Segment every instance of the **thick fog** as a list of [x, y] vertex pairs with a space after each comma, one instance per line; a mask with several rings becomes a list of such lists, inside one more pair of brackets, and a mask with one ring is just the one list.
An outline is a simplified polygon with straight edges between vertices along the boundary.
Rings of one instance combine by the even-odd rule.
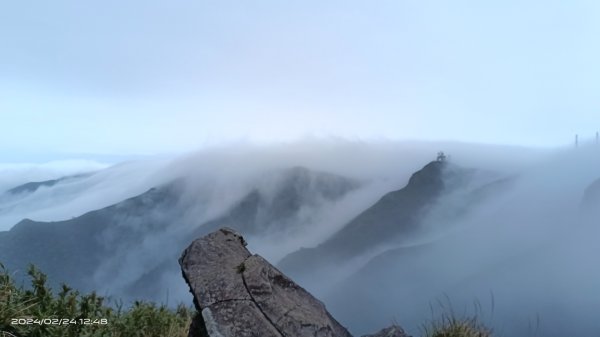
[[[128, 216], [118, 219], [116, 226], [124, 226], [141, 238], [133, 244], [119, 245], [118, 231], [108, 227], [102, 237], [113, 252], [97, 268], [93, 278], [103, 294], [122, 294], [139, 282], [150, 280], [158, 285], [156, 300], [189, 301], [190, 296], [177, 268], [176, 258], [198, 228], [222, 217], [253, 191], [257, 191], [266, 205], [271, 205], [286, 184], [286, 169], [304, 167], [310, 170], [311, 183], [302, 192], [305, 197], [299, 210], [281, 220], [285, 222], [249, 232], [246, 236], [251, 251], [262, 255], [274, 264], [301, 247], [313, 247], [323, 242], [387, 193], [405, 187], [410, 175], [435, 158], [439, 150], [447, 151], [453, 166], [477, 170], [474, 178], [435, 201], [422, 219], [419, 232], [402, 242], [371, 247], [368, 253], [296, 280], [324, 301], [335, 317], [357, 334], [371, 332], [395, 320], [416, 336], [420, 327], [439, 311], [438, 301], [447, 301], [457, 313], [473, 313], [473, 302], [480, 303], [479, 314], [502, 335], [519, 336], [588, 336], [600, 330], [600, 325], [593, 317], [600, 309], [600, 273], [596, 259], [600, 254], [597, 200], [582, 206], [584, 192], [600, 175], [600, 148], [589, 144], [576, 149], [533, 149], [474, 144], [430, 142], [371, 142], [336, 140], [309, 140], [301, 142], [265, 146], [237, 144], [207, 149], [176, 158], [128, 162], [105, 169], [93, 166], [50, 174], [31, 175], [27, 170], [3, 176], [2, 186], [5, 190], [31, 180], [53, 179], [80, 173], [93, 174], [68, 179], [26, 194], [4, 194], [0, 202], [0, 224], [6, 231], [24, 217], [39, 221], [64, 220], [135, 197], [153, 188], [180, 181], [174, 190], [178, 197], [175, 207], [162, 206], [135, 217]], [[323, 171], [355, 184], [337, 199], [325, 199], [314, 182]], [[470, 196], [483, 187], [488, 191], [476, 199]], [[167, 223], [167, 227], [153, 228], [153, 224]]]
[[0, 191], [6, 190], [18, 185], [34, 181], [41, 181], [55, 179], [60, 177], [99, 170], [110, 166], [104, 163], [86, 160], [62, 160], [60, 161], [53, 161], [45, 163], [0, 163]]
[[[386, 142], [372, 143], [356, 141], [331, 140], [327, 141], [309, 141], [266, 146], [254, 146], [248, 145], [226, 146], [195, 152], [169, 162], [153, 174], [163, 182], [185, 176], [185, 184], [176, 191], [180, 196], [179, 207], [154, 212], [141, 219], [123, 218], [122, 225], [140, 227], [154, 219], [178, 219], [164, 231], [144, 235], [144, 241], [134, 247], [128, 245], [114, 250], [114, 256], [100, 265], [95, 276], [96, 283], [103, 286], [106, 293], [123, 293], [130, 284], [160, 264], [170, 265], [173, 271], [177, 266], [173, 257], [177, 257], [183, 248], [176, 242], [191, 242], [190, 230], [218, 217], [230, 209], [254, 189], [258, 190], [267, 200], [278, 189], [282, 179], [281, 171], [293, 167], [305, 167], [314, 172], [328, 172], [354, 180], [358, 183], [358, 187], [337, 200], [316, 200], [303, 206], [300, 212], [291, 219], [292, 224], [245, 235], [251, 251], [262, 255], [274, 264], [286, 255], [302, 247], [312, 247], [323, 241], [338, 230], [354, 217], [377, 201], [384, 193], [404, 187], [411, 174], [433, 159], [439, 149], [448, 149], [458, 161], [460, 157], [468, 164], [474, 162], [473, 158], [489, 155], [490, 159], [480, 163], [482, 167], [512, 172], [539, 159], [545, 151], [511, 147], [502, 147], [455, 143], [402, 143]], [[164, 300], [168, 295], [172, 301], [190, 298], [187, 289], [176, 271], [159, 275], [170, 291], [163, 291], [157, 299]], [[113, 275], [121, 275], [117, 280]]]
[[[86, 212], [111, 205], [141, 193], [157, 184], [163, 183], [155, 173], [165, 164], [164, 159], [123, 163], [110, 167], [106, 164], [78, 160], [55, 162], [44, 164], [0, 164], [0, 230], [8, 230], [19, 221], [25, 218], [41, 221], [53, 221], [69, 219], [81, 215]], [[41, 186], [31, 193], [7, 193], [8, 190], [29, 182], [39, 182], [58, 179], [67, 178], [52, 186]]]
[[[277, 169], [299, 166], [335, 173], [366, 181], [384, 181], [388, 190], [400, 187], [410, 174], [436, 155], [437, 149], [444, 149], [468, 165], [489, 153], [490, 160], [483, 163], [489, 168], [498, 167], [513, 170], [519, 165], [525, 165], [544, 151], [513, 147], [489, 146], [476, 144], [421, 142], [370, 142], [335, 140], [315, 140], [267, 146], [253, 146], [245, 144], [234, 144], [200, 151], [177, 158], [158, 158], [127, 162], [104, 169], [108, 164], [76, 160], [53, 162], [42, 164], [0, 164], [0, 230], [8, 230], [21, 219], [26, 218], [41, 221], [56, 221], [78, 216], [86, 212], [108, 206], [180, 177], [188, 177], [190, 182], [198, 184], [186, 187], [196, 197], [197, 192], [209, 188], [214, 189], [217, 198], [210, 198], [217, 208], [222, 207], [230, 196], [234, 199], [244, 192], [239, 188], [251, 188], [251, 180]], [[87, 177], [67, 180], [50, 188], [43, 186], [34, 192], [14, 195], [2, 192], [26, 183], [56, 179], [90, 173], [94, 173]]]
[[[395, 321], [406, 327], [411, 333], [418, 335], [421, 325], [431, 319], [449, 307], [458, 315], [479, 315], [502, 336], [595, 336], [600, 330], [600, 323], [595, 316], [600, 310], [600, 271], [597, 260], [600, 255], [599, 198], [583, 205], [584, 191], [600, 177], [600, 146], [585, 146], [577, 149], [557, 151], [510, 177], [506, 184], [475, 203], [469, 203], [462, 193], [450, 193], [438, 201], [423, 220], [424, 233], [395, 247], [381, 247], [379, 256], [356, 260], [355, 273], [324, 289], [315, 284], [312, 290], [324, 298], [336, 316], [348, 324], [354, 332], [364, 333]], [[448, 215], [461, 206], [469, 210], [457, 218]]]

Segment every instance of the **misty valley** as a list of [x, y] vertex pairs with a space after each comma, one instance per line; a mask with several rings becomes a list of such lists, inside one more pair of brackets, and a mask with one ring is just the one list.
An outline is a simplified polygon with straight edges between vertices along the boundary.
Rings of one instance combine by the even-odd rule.
[[[357, 337], [397, 323], [411, 336], [418, 336], [425, 322], [451, 310], [459, 315], [476, 315], [499, 336], [597, 336], [600, 331], [600, 268], [600, 146], [589, 144], [572, 149], [544, 150], [461, 143], [373, 143], [335, 142], [295, 143], [278, 146], [248, 146], [208, 149], [176, 157], [141, 159], [101, 168], [46, 174], [46, 180], [30, 180], [36, 176], [17, 174], [0, 182], [0, 261], [19, 283], [27, 283], [27, 269], [31, 263], [47, 274], [51, 286], [58, 289], [63, 282], [83, 292], [93, 291], [109, 299], [126, 301], [146, 300], [173, 306], [193, 303], [189, 288], [183, 278], [178, 259], [191, 242], [226, 227], [242, 235], [248, 247], [322, 302], [339, 323]], [[435, 155], [443, 149], [449, 157]]]

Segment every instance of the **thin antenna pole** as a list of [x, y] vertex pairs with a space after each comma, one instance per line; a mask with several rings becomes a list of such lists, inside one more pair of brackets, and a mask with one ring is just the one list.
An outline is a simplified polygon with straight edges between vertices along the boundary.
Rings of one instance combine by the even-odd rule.
[[578, 134], [576, 134], [575, 137], [575, 147], [578, 147]]
[[596, 132], [596, 145], [600, 144], [599, 143], [599, 132]]

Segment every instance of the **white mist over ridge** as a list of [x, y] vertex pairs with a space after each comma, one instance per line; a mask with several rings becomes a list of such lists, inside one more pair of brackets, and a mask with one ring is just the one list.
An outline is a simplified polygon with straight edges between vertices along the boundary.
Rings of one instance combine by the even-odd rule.
[[74, 160], [66, 160], [52, 161], [44, 163], [0, 163], [0, 193], [18, 185], [30, 182], [57, 179], [66, 176], [83, 173], [92, 172], [106, 168], [110, 165], [102, 162], [87, 160], [72, 159]]
[[[543, 160], [520, 171], [504, 189], [496, 191], [476, 204], [470, 206], [460, 195], [450, 194], [442, 198], [423, 221], [426, 227], [444, 234], [424, 244], [413, 247], [406, 245], [389, 250], [373, 259], [352, 276], [328, 289], [310, 288], [327, 303], [335, 316], [350, 325], [353, 332], [361, 334], [395, 320], [414, 334], [418, 334], [421, 324], [432, 319], [431, 306], [437, 314], [442, 310], [437, 303], [448, 301], [458, 315], [465, 313], [474, 314], [473, 303], [479, 300], [484, 322], [493, 327], [498, 334], [510, 336], [594, 336], [600, 331], [600, 323], [594, 317], [600, 310], [600, 272], [596, 258], [600, 255], [600, 219], [598, 212], [589, 214], [582, 206], [585, 189], [600, 178], [600, 146], [588, 145], [579, 148], [554, 152]], [[469, 208], [467, 213], [457, 219], [445, 219], [436, 215], [462, 204]], [[600, 209], [600, 200], [593, 200], [592, 211]], [[336, 266], [331, 266], [333, 274]]]
[[[138, 162], [128, 162], [115, 165], [110, 167], [106, 164], [72, 161], [39, 165], [12, 165], [6, 172], [10, 180], [6, 178], [2, 185], [4, 189], [0, 193], [0, 230], [7, 230], [25, 218], [41, 221], [56, 221], [69, 219], [83, 214], [87, 212], [108, 206], [139, 194], [156, 185], [164, 182], [154, 175], [164, 164], [164, 160], [145, 160]], [[50, 186], [41, 186], [32, 192], [7, 193], [8, 189], [30, 182], [35, 182], [65, 178], [69, 178]]]
[[[274, 145], [231, 144], [198, 151], [175, 159], [161, 158], [138, 160], [115, 165], [105, 170], [107, 164], [75, 160], [38, 165], [28, 164], [0, 164], [2, 175], [0, 182], [0, 230], [7, 230], [19, 221], [25, 218], [41, 221], [58, 221], [78, 216], [86, 212], [108, 206], [180, 177], [188, 177], [192, 183], [189, 190], [193, 193], [206, 188], [213, 189], [215, 196], [206, 201], [215, 203], [214, 213], [221, 211], [226, 200], [232, 202], [243, 193], [240, 188], [250, 188], [251, 181], [274, 170], [298, 166], [338, 174], [363, 181], [380, 182], [388, 186], [382, 190], [391, 190], [402, 187], [412, 173], [434, 158], [437, 151], [444, 150], [452, 155], [452, 160], [470, 167], [475, 163], [488, 169], [504, 171], [514, 171], [540, 158], [547, 150], [536, 150], [515, 147], [449, 142], [394, 142], [390, 141], [370, 142], [338, 140], [308, 140]], [[76, 174], [97, 171], [93, 176], [65, 182], [52, 187], [42, 187], [27, 195], [2, 195], [3, 191], [28, 182], [55, 179]]]
[[[413, 173], [435, 158], [438, 151], [446, 151], [453, 165], [477, 169], [483, 174], [476, 184], [484, 184], [496, 178], [513, 177], [510, 189], [468, 207], [467, 214], [449, 223], [440, 223], [447, 208], [460, 207], [462, 202], [461, 194], [450, 194], [438, 202], [423, 225], [429, 231], [427, 236], [399, 247], [391, 245], [370, 248], [369, 253], [329, 268], [328, 274], [313, 274], [312, 278], [322, 281], [322, 287], [308, 287], [319, 298], [324, 300], [335, 316], [355, 332], [371, 331], [388, 324], [391, 317], [411, 329], [427, 320], [427, 305], [442, 293], [460, 294], [459, 302], [480, 298], [483, 287], [479, 284], [467, 289], [459, 288], [489, 269], [525, 248], [544, 244], [547, 236], [561, 228], [558, 224], [549, 227], [539, 222], [527, 227], [525, 223], [538, 220], [543, 208], [538, 202], [555, 201], [552, 196], [562, 191], [566, 193], [562, 198], [570, 213], [562, 213], [562, 204], [552, 206], [552, 221], [571, 216], [587, 182], [593, 175], [598, 163], [592, 161], [594, 148], [552, 150], [445, 142], [370, 142], [335, 140], [309, 140], [301, 142], [267, 145], [231, 145], [205, 149], [176, 158], [161, 158], [123, 163], [96, 172], [92, 175], [64, 181], [48, 187], [41, 187], [29, 194], [3, 195], [0, 204], [0, 223], [8, 229], [23, 218], [44, 221], [64, 220], [138, 196], [152, 188], [160, 195], [162, 186], [180, 182], [174, 190], [159, 198], [158, 209], [144, 209], [140, 216], [121, 205], [123, 213], [111, 218], [111, 227], [102, 232], [105, 248], [112, 254], [103, 258], [92, 273], [93, 284], [101, 294], [129, 294], [148, 282], [156, 287], [154, 300], [164, 301], [168, 294], [171, 303], [189, 300], [189, 294], [179, 272], [176, 260], [182, 249], [213, 221], [219, 226], [228, 226], [226, 214], [255, 190], [267, 206], [279, 197], [280, 190], [289, 182], [289, 169], [305, 167], [311, 178], [302, 191], [306, 197], [298, 210], [273, 227], [245, 235], [250, 249], [276, 263], [285, 256], [303, 247], [315, 247], [333, 235], [359, 214], [374, 204], [386, 193], [404, 188]], [[343, 178], [358, 184], [335, 200], [329, 200], [315, 192], [314, 179], [325, 172], [332, 181]], [[394, 248], [420, 252], [400, 259], [400, 270], [409, 270], [408, 276], [384, 263], [383, 271], [376, 265], [383, 255], [394, 253]], [[119, 244], [124, 227], [135, 240]], [[172, 206], [159, 204], [173, 192], [177, 198]], [[371, 270], [365, 274], [390, 280], [386, 285], [365, 276], [364, 270]], [[507, 227], [501, 217], [507, 212], [512, 222]], [[143, 204], [153, 200], [151, 195], [134, 201]], [[571, 170], [577, 176], [571, 181], [564, 175]], [[527, 228], [527, 232], [519, 233], [519, 228]], [[501, 303], [498, 289], [496, 302]]]
[[[232, 207], [254, 189], [259, 190], [268, 200], [281, 182], [280, 171], [293, 167], [305, 167], [314, 172], [327, 172], [356, 180], [360, 183], [360, 187], [336, 201], [322, 201], [313, 206], [305, 205], [293, 220], [293, 225], [246, 236], [250, 249], [275, 263], [288, 254], [302, 247], [312, 247], [325, 240], [358, 214], [373, 204], [386, 192], [404, 187], [411, 174], [433, 159], [441, 148], [448, 151], [457, 159], [470, 160], [474, 154], [488, 154], [491, 160], [480, 163], [485, 168], [513, 172], [543, 157], [544, 152], [521, 148], [454, 143], [405, 143], [385, 142], [375, 143], [335, 140], [331, 141], [310, 141], [264, 146], [243, 145], [218, 147], [199, 151], [166, 163], [155, 175], [162, 182], [185, 176], [185, 184], [179, 191], [181, 198], [178, 204], [189, 205], [183, 213], [174, 208], [173, 214], [155, 214], [160, 218], [168, 217], [181, 219], [166, 231], [144, 239], [144, 244], [137, 249], [127, 247], [119, 251], [115, 257], [104, 262], [99, 268], [96, 278], [98, 284], [113, 284], [108, 291], [126, 287], [127, 282], [135, 279], [153, 267], [172, 249], [173, 256], [179, 254], [180, 247], [164, 247], [163, 242], [175, 242], [188, 235], [190, 227], [198, 226], [219, 216]], [[188, 292], [176, 273], [161, 276], [171, 284], [171, 298], [186, 298]], [[122, 275], [122, 282], [114, 282], [114, 274]], [[129, 226], [136, 222], [128, 218]], [[161, 249], [153, 249], [160, 244]]]

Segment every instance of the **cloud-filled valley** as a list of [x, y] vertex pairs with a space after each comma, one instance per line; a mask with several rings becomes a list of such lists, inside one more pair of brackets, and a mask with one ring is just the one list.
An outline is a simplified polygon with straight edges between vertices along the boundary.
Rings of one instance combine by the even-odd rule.
[[[504, 335], [529, 336], [533, 328], [540, 336], [589, 335], [600, 328], [592, 315], [600, 309], [600, 273], [593, 266], [599, 253], [600, 193], [600, 148], [591, 144], [574, 149], [536, 149], [450, 142], [368, 142], [337, 140], [309, 140], [275, 145], [223, 145], [172, 158], [158, 158], [128, 162], [109, 167], [87, 164], [61, 171], [13, 167], [0, 184], [5, 192], [33, 181], [55, 181], [0, 196], [0, 260], [22, 277], [27, 263], [34, 262], [58, 282], [65, 281], [83, 289], [93, 289], [116, 298], [142, 298], [173, 303], [192, 300], [176, 265], [180, 253], [193, 239], [222, 226], [233, 227], [245, 236], [251, 249], [278, 266], [323, 301], [340, 322], [356, 334], [372, 331], [395, 320], [415, 335], [421, 323], [431, 317], [430, 306], [447, 299], [456, 311], [471, 311], [475, 300], [491, 326]], [[436, 155], [441, 149], [451, 156], [447, 162], [435, 162]]]

